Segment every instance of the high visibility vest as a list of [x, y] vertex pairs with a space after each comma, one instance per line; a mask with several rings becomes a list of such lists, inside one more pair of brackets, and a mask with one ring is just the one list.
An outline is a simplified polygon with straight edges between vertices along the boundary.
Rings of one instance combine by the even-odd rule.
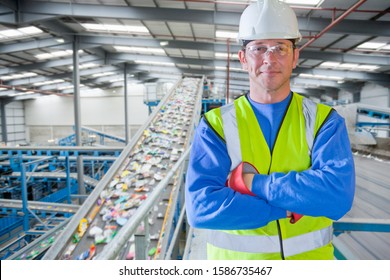
[[[317, 104], [300, 95], [293, 93], [275, 141], [274, 147], [271, 153], [263, 135], [254, 112], [246, 96], [238, 98], [234, 102], [206, 113], [205, 116], [208, 122], [212, 127], [226, 143], [228, 152], [232, 163], [231, 171], [241, 162], [245, 161], [250, 163], [256, 167], [260, 174], [269, 174], [276, 172], [303, 171], [311, 167], [311, 152], [316, 134], [331, 112], [331, 107], [321, 104]], [[333, 233], [332, 220], [325, 217], [318, 217], [304, 216], [296, 223], [292, 225], [287, 217], [269, 223], [265, 226], [260, 228], [247, 230], [210, 230], [208, 234], [207, 249], [208, 259], [237, 259], [241, 260], [250, 259], [334, 259], [332, 240]]]

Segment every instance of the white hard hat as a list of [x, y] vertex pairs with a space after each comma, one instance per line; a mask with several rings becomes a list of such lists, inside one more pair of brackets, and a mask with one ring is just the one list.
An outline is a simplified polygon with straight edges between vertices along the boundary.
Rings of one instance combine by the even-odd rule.
[[302, 38], [298, 28], [298, 24], [296, 16], [293, 10], [285, 3], [281, 2], [278, 0], [260, 0], [248, 6], [241, 15], [239, 27], [238, 40], [242, 43], [246, 41], [261, 39], [294, 39], [298, 41]]

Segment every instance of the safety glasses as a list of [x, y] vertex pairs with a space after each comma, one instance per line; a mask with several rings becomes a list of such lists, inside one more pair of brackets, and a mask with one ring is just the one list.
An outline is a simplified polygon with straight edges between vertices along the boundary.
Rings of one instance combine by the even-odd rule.
[[265, 56], [272, 52], [272, 54], [278, 57], [283, 57], [287, 55], [293, 47], [292, 45], [288, 46], [289, 45], [280, 44], [273, 46], [269, 47], [264, 45], [257, 45], [247, 46], [246, 49], [250, 55], [254, 56], [252, 57], [260, 58]]

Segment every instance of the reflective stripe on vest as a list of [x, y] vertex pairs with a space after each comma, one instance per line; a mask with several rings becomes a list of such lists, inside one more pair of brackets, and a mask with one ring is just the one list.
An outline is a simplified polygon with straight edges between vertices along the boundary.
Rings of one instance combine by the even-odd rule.
[[307, 98], [303, 98], [302, 103], [303, 109], [303, 113], [305, 120], [306, 140], [307, 140], [309, 155], [310, 157], [311, 155], [314, 139], [314, 133], [315, 125], [317, 110], [317, 104], [311, 100]]
[[[249, 235], [234, 235], [221, 231], [211, 230], [208, 234], [208, 243], [214, 246], [224, 249], [241, 252], [252, 253], [279, 253], [281, 250], [279, 236]], [[287, 257], [313, 250], [328, 245], [332, 240], [333, 228], [330, 226], [320, 230], [311, 232], [285, 239], [283, 239], [283, 244], [284, 256]]]
[[221, 115], [223, 122], [223, 127], [225, 138], [228, 153], [231, 160], [231, 171], [239, 165], [242, 161], [242, 156], [240, 146], [240, 141], [237, 123], [236, 114], [234, 103], [227, 104], [229, 105], [221, 107]]
[[[230, 171], [236, 168], [242, 161], [240, 141], [237, 122], [236, 115], [236, 110], [233, 102], [228, 105], [221, 107], [221, 115], [223, 122], [223, 127], [227, 149], [229, 156], [231, 160], [231, 166]], [[313, 148], [314, 136], [315, 124], [317, 112], [317, 104], [311, 100], [307, 98], [303, 98], [302, 108], [305, 121], [306, 139], [308, 147], [309, 152], [309, 156], [311, 156], [312, 146]]]

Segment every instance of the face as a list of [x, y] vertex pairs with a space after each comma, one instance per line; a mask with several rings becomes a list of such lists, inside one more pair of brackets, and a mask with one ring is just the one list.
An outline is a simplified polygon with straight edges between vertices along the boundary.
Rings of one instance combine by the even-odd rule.
[[273, 39], [271, 40], [258, 40], [249, 42], [244, 50], [239, 50], [239, 58], [242, 65], [243, 69], [248, 71], [250, 82], [251, 92], [274, 94], [288, 94], [290, 90], [290, 78], [292, 71], [297, 65], [299, 55], [299, 51], [293, 48], [293, 45], [291, 41], [282, 39]]

